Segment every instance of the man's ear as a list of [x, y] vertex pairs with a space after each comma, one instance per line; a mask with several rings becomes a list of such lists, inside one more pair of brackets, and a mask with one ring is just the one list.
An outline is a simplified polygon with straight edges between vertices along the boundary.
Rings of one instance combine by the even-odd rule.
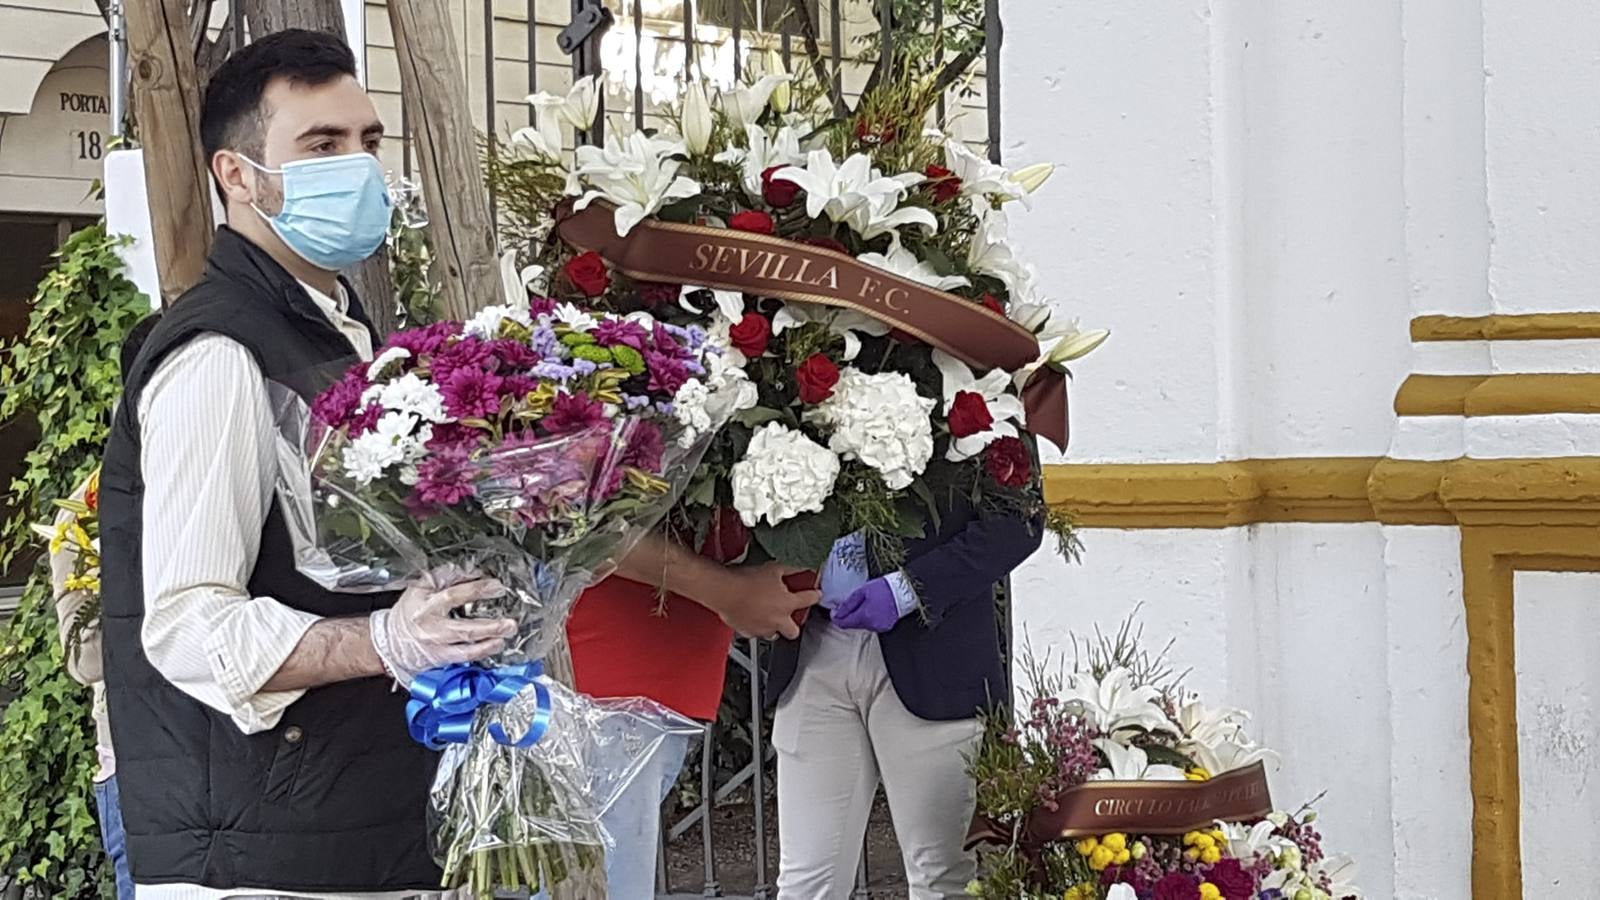
[[254, 182], [255, 174], [245, 162], [235, 152], [219, 150], [211, 158], [211, 169], [220, 193], [224, 200], [245, 204], [251, 203], [254, 198]]

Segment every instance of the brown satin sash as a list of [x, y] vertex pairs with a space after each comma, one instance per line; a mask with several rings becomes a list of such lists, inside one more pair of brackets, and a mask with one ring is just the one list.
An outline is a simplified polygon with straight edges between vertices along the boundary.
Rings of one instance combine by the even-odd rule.
[[[1150, 835], [1179, 835], [1212, 827], [1216, 821], [1251, 822], [1267, 816], [1273, 810], [1264, 766], [1261, 762], [1200, 782], [1179, 781], [1089, 782], [1067, 790], [1058, 798], [1055, 810], [1039, 808], [1028, 816], [1018, 842], [1026, 848], [1040, 849], [1049, 842], [1115, 833]], [[974, 818], [967, 839], [967, 848], [983, 844], [1009, 844], [1013, 838], [998, 823], [981, 815]]]
[[[1038, 339], [1022, 327], [986, 307], [867, 265], [845, 254], [768, 235], [647, 219], [635, 226], [625, 238], [616, 235], [612, 207], [599, 201], [578, 212], [565, 203], [557, 211], [556, 234], [576, 251], [595, 251], [616, 269], [637, 280], [696, 285], [854, 310], [887, 324], [952, 355], [981, 372], [997, 367], [1014, 372], [1039, 358]], [[1058, 372], [1041, 366], [1022, 389], [1029, 430], [1064, 449], [1068, 439], [1066, 378]]]

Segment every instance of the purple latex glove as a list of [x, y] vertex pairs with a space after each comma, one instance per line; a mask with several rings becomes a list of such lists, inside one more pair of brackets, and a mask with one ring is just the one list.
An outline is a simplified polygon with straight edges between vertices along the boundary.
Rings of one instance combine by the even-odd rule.
[[833, 624], [842, 629], [863, 629], [879, 633], [885, 632], [893, 628], [903, 615], [894, 591], [887, 579], [881, 577], [870, 580], [852, 592], [833, 609], [831, 615]]

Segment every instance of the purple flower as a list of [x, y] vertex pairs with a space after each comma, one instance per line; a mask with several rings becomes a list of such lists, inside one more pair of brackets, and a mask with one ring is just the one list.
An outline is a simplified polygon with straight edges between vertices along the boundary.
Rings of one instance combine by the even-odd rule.
[[650, 396], [642, 395], [631, 395], [624, 395], [624, 404], [626, 409], [630, 411], [635, 411], [649, 406], [651, 402]]
[[530, 343], [534, 350], [546, 359], [557, 359], [563, 356], [561, 344], [553, 329], [547, 325], [541, 325], [534, 330], [530, 339]]
[[601, 321], [592, 333], [599, 345], [606, 347], [624, 345], [640, 351], [644, 350], [649, 337], [644, 328], [635, 322], [622, 319], [609, 318]]
[[431, 438], [425, 445], [429, 451], [442, 451], [459, 450], [465, 452], [476, 446], [486, 433], [480, 429], [454, 422], [433, 425]]
[[427, 326], [394, 333], [384, 345], [384, 349], [395, 347], [403, 348], [411, 352], [413, 359], [425, 354], [437, 353], [450, 339], [461, 333], [461, 323], [453, 321], [444, 321]]
[[361, 395], [370, 387], [360, 367], [348, 371], [343, 378], [321, 394], [313, 403], [312, 413], [316, 421], [334, 428], [344, 427], [359, 408]]
[[661, 472], [665, 444], [664, 437], [658, 425], [648, 420], [644, 420], [637, 423], [631, 430], [627, 448], [622, 459], [622, 466], [630, 466], [652, 473]]
[[532, 317], [536, 318], [554, 312], [559, 303], [554, 299], [546, 297], [530, 297], [529, 304], [529, 310]]
[[536, 390], [540, 383], [538, 379], [527, 375], [510, 375], [503, 378], [500, 392], [502, 397], [508, 396], [519, 399]]
[[535, 366], [532, 372], [533, 376], [543, 380], [563, 382], [578, 376], [578, 371], [574, 366], [565, 364], [554, 359], [548, 358]]
[[372, 403], [363, 409], [346, 422], [347, 433], [353, 437], [364, 434], [375, 429], [384, 412], [383, 408], [380, 404]]
[[571, 365], [575, 374], [581, 377], [586, 377], [592, 374], [602, 366], [592, 361], [584, 359], [573, 359]]
[[669, 354], [675, 356], [680, 356], [684, 355], [682, 347], [674, 338], [672, 333], [673, 329], [682, 333], [682, 329], [657, 322], [655, 326], [653, 337], [656, 351], [661, 354]]
[[489, 347], [492, 353], [501, 362], [500, 371], [531, 369], [540, 362], [541, 358], [528, 344], [515, 340], [504, 339], [490, 342]]
[[649, 390], [675, 396], [680, 387], [691, 378], [691, 373], [683, 360], [655, 351], [646, 351], [645, 356], [650, 375], [648, 386]]
[[439, 387], [448, 413], [457, 418], [481, 418], [498, 415], [501, 404], [501, 390], [503, 382], [501, 377], [474, 367], [462, 367], [452, 372]]
[[549, 433], [555, 435], [572, 433], [587, 430], [604, 424], [606, 420], [604, 405], [585, 394], [570, 394], [562, 393], [555, 399], [551, 412], [542, 419], [541, 423]]
[[473, 337], [465, 337], [441, 349], [433, 358], [433, 381], [442, 386], [456, 371], [464, 369], [483, 369], [493, 356], [491, 348], [488, 344]]
[[421, 503], [436, 506], [452, 506], [475, 494], [474, 469], [465, 451], [450, 449], [435, 452], [418, 465], [419, 480], [414, 494]]

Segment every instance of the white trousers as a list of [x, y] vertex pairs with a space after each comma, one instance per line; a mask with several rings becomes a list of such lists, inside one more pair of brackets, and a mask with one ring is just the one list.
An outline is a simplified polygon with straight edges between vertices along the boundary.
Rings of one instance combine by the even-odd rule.
[[799, 672], [777, 706], [773, 738], [777, 761], [780, 868], [777, 884], [779, 900], [844, 900], [854, 885], [870, 810], [881, 778], [902, 855], [911, 900], [959, 899], [976, 871], [974, 857], [961, 849], [975, 805], [973, 782], [966, 772], [966, 757], [977, 748], [981, 728], [976, 719], [936, 722], [918, 718], [905, 709], [888, 678], [876, 633], [840, 629], [814, 616], [803, 637]]

